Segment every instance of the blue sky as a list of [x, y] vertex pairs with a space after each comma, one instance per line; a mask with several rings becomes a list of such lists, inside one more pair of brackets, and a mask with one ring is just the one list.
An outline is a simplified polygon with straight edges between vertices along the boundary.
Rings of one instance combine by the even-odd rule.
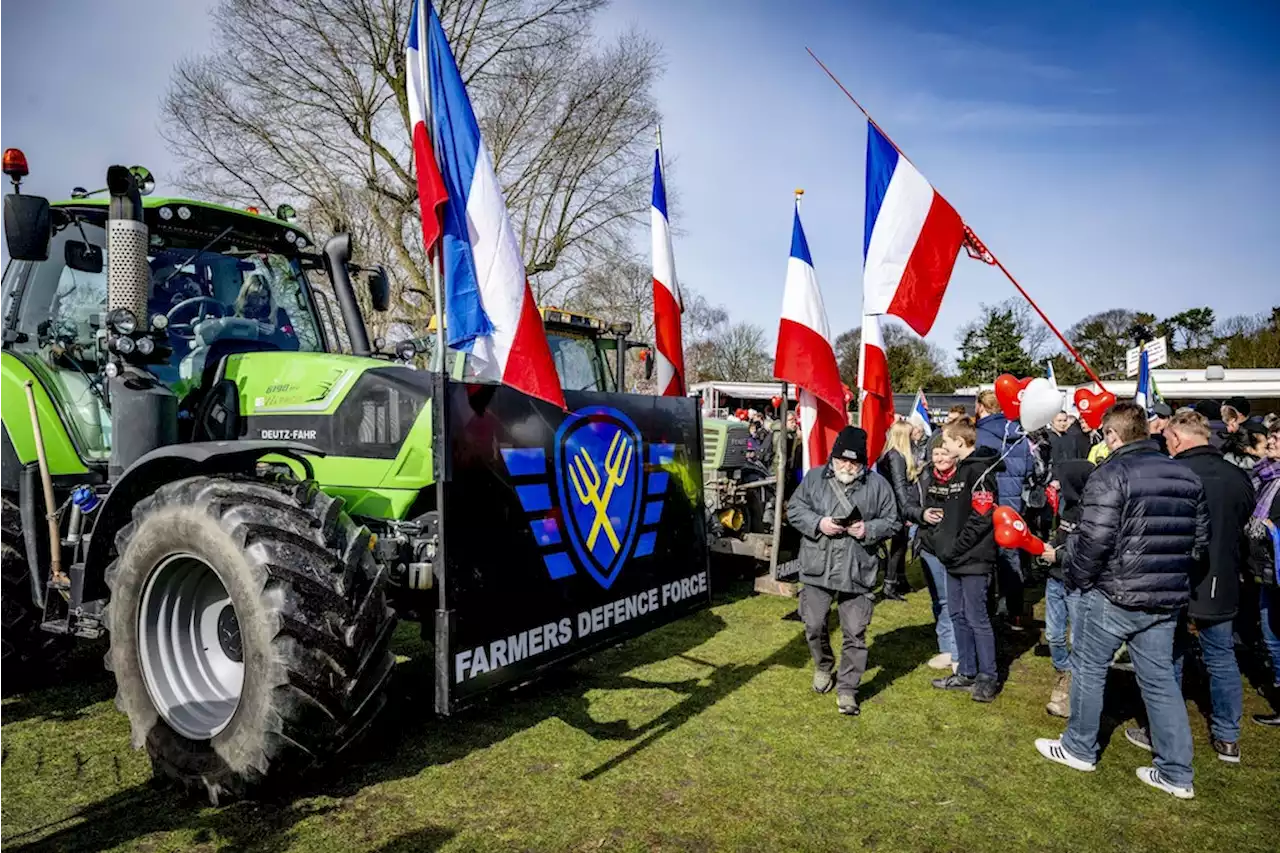
[[[789, 244], [792, 189], [806, 188], [802, 214], [834, 334], [859, 323], [865, 122], [803, 50], [812, 46], [1062, 328], [1093, 311], [1115, 307], [1146, 308], [1162, 315], [1208, 303], [1222, 316], [1260, 311], [1280, 302], [1280, 206], [1280, 5], [1265, 3], [1112, 3], [853, 2], [733, 3], [698, 0], [618, 0], [608, 14], [613, 26], [639, 25], [664, 44], [668, 70], [658, 89], [667, 155], [674, 161], [670, 183], [680, 192], [675, 263], [682, 280], [773, 333]], [[930, 340], [952, 352], [957, 328], [975, 315], [976, 306], [1015, 294], [999, 272], [962, 256]]]
[[[802, 213], [834, 334], [859, 323], [865, 125], [859, 115], [805, 54], [807, 45], [820, 55], [1063, 328], [1092, 311], [1116, 307], [1143, 308], [1162, 315], [1208, 303], [1222, 316], [1261, 311], [1280, 301], [1280, 50], [1280, 4], [1231, 0], [1220, 3], [1073, 2], [1069, 3], [885, 1], [616, 0], [599, 21], [604, 34], [635, 24], [662, 44], [667, 70], [657, 89], [674, 194], [677, 268], [682, 280], [743, 318], [775, 332], [790, 236], [792, 190], [807, 189]], [[25, 147], [32, 165], [31, 191], [64, 197], [74, 184], [95, 185], [112, 162], [144, 162], [164, 181], [176, 166], [156, 132], [158, 105], [175, 60], [208, 48], [207, 2], [136, 0], [126, 18], [109, 2], [5, 3], [0, 30], [0, 96], [3, 145]], [[931, 340], [952, 353], [956, 328], [973, 317], [978, 303], [998, 301], [1015, 293], [998, 272], [962, 256]], [[106, 48], [68, 53], [71, 32], [82, 41], [135, 40], [142, 48], [121, 71], [105, 67]], [[97, 66], [49, 59], [74, 55], [97, 57]]]

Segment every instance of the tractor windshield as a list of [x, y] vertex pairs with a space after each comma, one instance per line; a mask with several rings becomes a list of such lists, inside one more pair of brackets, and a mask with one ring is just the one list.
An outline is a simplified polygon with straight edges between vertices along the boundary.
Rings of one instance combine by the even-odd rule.
[[[548, 327], [546, 331], [549, 346], [563, 390], [612, 392], [617, 390], [612, 357], [615, 345], [611, 340], [572, 333], [563, 333]], [[457, 380], [472, 382], [483, 382], [469, 353], [448, 348], [446, 356], [450, 373]], [[425, 365], [433, 365], [437, 337], [433, 335], [413, 340], [423, 354]]]
[[[235, 233], [210, 245], [213, 235], [196, 232], [189, 236], [153, 230], [149, 254], [150, 292], [144, 323], [152, 324], [157, 314], [165, 316], [168, 360], [150, 367], [153, 373], [181, 395], [200, 382], [205, 360], [219, 340], [243, 349], [324, 350], [305, 278], [297, 256], [278, 253], [265, 245], [238, 246]], [[52, 237], [48, 261], [12, 261], [4, 272], [4, 307], [6, 347], [46, 374], [46, 383], [79, 428], [81, 449], [92, 458], [109, 450], [109, 419], [95, 385], [107, 305], [107, 270], [109, 266], [104, 215], [76, 215]]]

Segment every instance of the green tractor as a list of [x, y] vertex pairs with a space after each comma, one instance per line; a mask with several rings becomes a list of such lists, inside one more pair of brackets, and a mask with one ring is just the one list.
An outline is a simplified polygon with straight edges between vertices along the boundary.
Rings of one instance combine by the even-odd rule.
[[[57, 204], [19, 191], [26, 159], [11, 148], [3, 164], [15, 187], [3, 206], [10, 261], [3, 280], [4, 666], [9, 678], [73, 638], [107, 637], [118, 706], [130, 719], [134, 747], [147, 749], [157, 776], [218, 800], [246, 794], [348, 750], [375, 724], [395, 663], [388, 646], [398, 618], [420, 621], [435, 665], [434, 711], [445, 716], [564, 661], [662, 624], [709, 603], [701, 500], [700, 425], [692, 400], [658, 404], [600, 386], [567, 393], [568, 412], [500, 386], [415, 369], [416, 347], [398, 346], [396, 356], [372, 351], [355, 295], [349, 235], [334, 235], [316, 254], [309, 236], [285, 219], [181, 199], [151, 198], [146, 170], [113, 166], [107, 173], [107, 199], [80, 192]], [[372, 273], [367, 280], [374, 309], [386, 310], [389, 298], [385, 274]], [[327, 272], [334, 297], [310, 287], [308, 272]], [[340, 353], [334, 303], [351, 351]]]

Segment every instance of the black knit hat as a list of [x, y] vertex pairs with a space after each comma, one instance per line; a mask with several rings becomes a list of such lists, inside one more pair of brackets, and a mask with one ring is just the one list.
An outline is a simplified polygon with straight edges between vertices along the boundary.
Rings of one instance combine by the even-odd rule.
[[842, 429], [838, 435], [833, 446], [832, 457], [865, 464], [867, 460], [867, 434], [862, 428], [849, 426]]
[[1210, 421], [1221, 420], [1221, 404], [1213, 400], [1201, 400], [1195, 404], [1194, 410]]
[[1246, 398], [1239, 396], [1235, 396], [1225, 400], [1225, 405], [1232, 407], [1239, 413], [1247, 418], [1251, 412], [1251, 408], [1249, 402]]

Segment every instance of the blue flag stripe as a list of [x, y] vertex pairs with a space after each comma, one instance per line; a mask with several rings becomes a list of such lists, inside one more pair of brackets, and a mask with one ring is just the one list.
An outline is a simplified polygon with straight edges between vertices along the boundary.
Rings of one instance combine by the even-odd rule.
[[864, 224], [864, 263], [878, 215], [899, 157], [897, 149], [868, 121], [866, 168], [866, 194]]

